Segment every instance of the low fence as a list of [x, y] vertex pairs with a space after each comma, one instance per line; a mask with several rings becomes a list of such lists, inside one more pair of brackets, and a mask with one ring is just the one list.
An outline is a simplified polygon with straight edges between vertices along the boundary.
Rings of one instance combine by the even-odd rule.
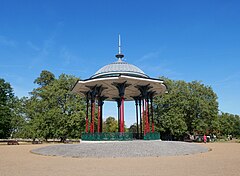
[[160, 133], [155, 132], [153, 133], [147, 133], [145, 134], [143, 139], [146, 140], [160, 140]]
[[[118, 132], [112, 133], [105, 132], [101, 133], [87, 133], [83, 132], [81, 136], [81, 139], [85, 141], [128, 141], [141, 139], [146, 140], [159, 140], [160, 138], [160, 133], [155, 132], [153, 133], [146, 133], [145, 135], [142, 133], [134, 133], [126, 132], [122, 133]], [[35, 144], [42, 143], [43, 140], [35, 139], [37, 140], [29, 139], [16, 138], [12, 139], [0, 139], [0, 144], [5, 143], [7, 144], [9, 141], [26, 142], [30, 142]], [[48, 139], [48, 140], [44, 142], [62, 142], [66, 143], [79, 142], [79, 139], [72, 139], [70, 140], [68, 139], [64, 141], [61, 141], [61, 139]]]
[[102, 133], [82, 133], [82, 135], [81, 139], [87, 141], [110, 141], [119, 140], [117, 141], [121, 140], [124, 141], [133, 140], [133, 133], [119, 133], [121, 132], [109, 133], [104, 132]]
[[[135, 133], [126, 132], [122, 133], [118, 132], [112, 133], [102, 132], [104, 133], [84, 133], [86, 132], [82, 133], [81, 139], [85, 141], [129, 141], [137, 139], [152, 140], [159, 140], [160, 138], [160, 133], [155, 132], [153, 133], [148, 133], [144, 135], [142, 133], [142, 135]], [[140, 137], [141, 136], [143, 137]]]

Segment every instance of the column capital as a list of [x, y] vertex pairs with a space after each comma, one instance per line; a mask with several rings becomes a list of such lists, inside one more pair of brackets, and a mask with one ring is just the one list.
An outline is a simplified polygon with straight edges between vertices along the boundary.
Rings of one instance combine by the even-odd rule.
[[137, 88], [139, 88], [137, 89], [141, 92], [141, 96], [143, 99], [147, 99], [148, 97], [148, 92], [150, 91], [147, 91], [153, 87], [149, 85], [151, 84], [146, 84], [148, 85], [140, 85], [134, 86]]
[[114, 99], [117, 103], [118, 109], [121, 105], [121, 98], [117, 97], [119, 98], [113, 98], [113, 101]]
[[93, 86], [85, 86], [89, 88], [89, 94], [91, 101], [95, 100], [97, 93], [97, 85]]
[[[97, 95], [99, 97], [105, 97], [103, 96], [102, 95], [103, 90], [107, 89], [107, 87], [104, 87], [101, 85], [96, 87]], [[107, 96], [107, 98], [108, 98], [108, 97]]]
[[113, 85], [117, 88], [119, 93], [119, 97], [124, 97], [125, 92], [125, 88], [131, 85], [132, 84], [127, 84], [127, 81], [126, 81], [122, 83], [117, 83], [115, 82], [111, 84]]
[[156, 91], [149, 91], [148, 94], [148, 96], [150, 100], [153, 99], [153, 98], [156, 93]]
[[99, 98], [98, 96], [98, 105], [101, 106], [104, 104], [104, 100], [108, 98], [109, 97], [104, 96], [100, 96]]
[[131, 97], [134, 99], [135, 103], [135, 105], [138, 105], [138, 101], [142, 98], [139, 96], [133, 96], [135, 97]]
[[85, 96], [86, 100], [87, 103], [91, 97], [90, 94], [90, 90], [88, 91], [81, 91], [81, 94], [82, 92]]

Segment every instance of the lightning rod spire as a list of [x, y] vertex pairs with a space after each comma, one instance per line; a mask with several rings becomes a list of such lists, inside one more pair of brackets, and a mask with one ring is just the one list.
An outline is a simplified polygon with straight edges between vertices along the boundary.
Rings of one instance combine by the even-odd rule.
[[121, 37], [119, 33], [118, 38], [118, 54], [115, 56], [117, 57], [119, 62], [121, 62], [123, 57], [125, 56], [121, 53]]
[[121, 37], [119, 33], [118, 40], [118, 48], [119, 50], [118, 54], [121, 54]]

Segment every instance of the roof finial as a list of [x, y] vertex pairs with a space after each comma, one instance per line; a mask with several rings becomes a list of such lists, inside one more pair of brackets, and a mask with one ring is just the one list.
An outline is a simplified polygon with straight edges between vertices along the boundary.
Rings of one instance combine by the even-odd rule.
[[118, 40], [118, 48], [119, 50], [118, 54], [121, 54], [121, 38], [119, 33]]
[[123, 60], [121, 59], [125, 56], [121, 53], [121, 38], [119, 33], [118, 40], [118, 54], [115, 56], [117, 57], [119, 62]]

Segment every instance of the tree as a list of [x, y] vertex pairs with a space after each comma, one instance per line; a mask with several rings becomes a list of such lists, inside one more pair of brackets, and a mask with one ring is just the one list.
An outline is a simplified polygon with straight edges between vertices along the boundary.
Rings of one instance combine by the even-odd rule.
[[136, 123], [132, 124], [129, 128], [129, 132], [133, 133], [137, 133], [137, 124]]
[[11, 136], [15, 138], [18, 137], [23, 137], [22, 134], [24, 128], [26, 124], [25, 115], [25, 103], [27, 98], [25, 97], [19, 99], [18, 97], [14, 97], [13, 102], [12, 116], [11, 121]]
[[84, 101], [79, 95], [71, 94], [71, 89], [76, 82], [77, 78], [69, 75], [61, 74], [57, 80], [51, 72], [47, 71], [43, 71], [40, 75], [41, 76], [34, 81], [41, 86], [31, 91], [32, 97], [26, 101], [26, 112], [28, 123], [25, 129], [29, 132], [25, 134], [32, 136], [30, 138], [43, 138], [47, 140], [49, 138], [61, 138], [61, 140], [65, 140], [67, 138], [79, 138], [81, 133], [84, 129], [85, 107]]
[[6, 82], [5, 81], [4, 79], [0, 78], [0, 138], [6, 138], [10, 136], [11, 132], [11, 127], [12, 109], [12, 103], [14, 96], [12, 88], [10, 84]]
[[194, 81], [188, 83], [184, 81], [175, 81], [165, 78], [163, 78], [168, 88], [168, 92], [167, 94], [156, 97], [154, 101], [155, 107], [155, 113], [156, 129], [161, 132], [163, 137], [164, 136], [167, 138], [174, 138], [181, 139], [185, 134], [204, 133], [213, 133], [216, 129], [218, 127], [216, 123], [212, 122], [217, 119], [218, 110], [218, 106], [217, 97], [212, 88], [201, 83], [202, 82]]
[[219, 116], [219, 122], [220, 126], [219, 130], [221, 135], [225, 136], [228, 135], [239, 136], [240, 134], [240, 116], [227, 113], [221, 113]]
[[106, 132], [117, 132], [118, 130], [118, 124], [117, 120], [113, 117], [109, 117], [104, 121], [103, 126], [103, 130]]
[[46, 70], [43, 70], [40, 75], [40, 77], [39, 77], [36, 79], [35, 79], [34, 83], [36, 83], [42, 87], [45, 86], [49, 85], [51, 82], [55, 80], [55, 75], [52, 73]]

